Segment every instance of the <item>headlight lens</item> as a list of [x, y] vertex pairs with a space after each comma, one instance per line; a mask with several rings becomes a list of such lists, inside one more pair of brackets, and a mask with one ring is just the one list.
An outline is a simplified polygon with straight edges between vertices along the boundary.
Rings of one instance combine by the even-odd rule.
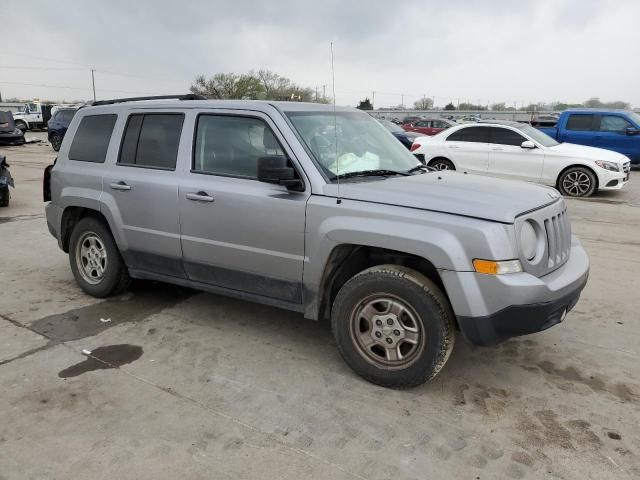
[[616, 172], [620, 171], [619, 165], [617, 163], [606, 161], [595, 161], [596, 165], [606, 170]]
[[530, 261], [536, 256], [537, 250], [537, 237], [536, 232], [533, 226], [530, 221], [525, 221], [522, 225], [520, 232], [520, 247], [524, 257]]

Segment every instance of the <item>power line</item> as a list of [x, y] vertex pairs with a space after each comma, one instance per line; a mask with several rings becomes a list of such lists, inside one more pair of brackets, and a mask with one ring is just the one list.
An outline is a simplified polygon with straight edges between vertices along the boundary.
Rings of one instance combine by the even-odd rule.
[[[8, 82], [0, 81], [0, 85], [32, 86], [39, 87], [54, 88], [74, 90], [89, 92], [92, 91], [90, 87], [82, 88], [84, 87], [78, 87], [55, 85], [14, 82]], [[103, 89], [102, 91], [117, 93], [132, 93], [144, 95], [155, 95], [159, 93], [154, 93], [138, 91]]]

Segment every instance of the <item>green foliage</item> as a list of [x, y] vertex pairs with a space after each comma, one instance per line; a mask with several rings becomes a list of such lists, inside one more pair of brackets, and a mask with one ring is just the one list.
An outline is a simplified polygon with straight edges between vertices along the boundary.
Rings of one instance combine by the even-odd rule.
[[315, 93], [311, 89], [297, 85], [289, 79], [269, 70], [258, 70], [257, 72], [251, 71], [245, 74], [225, 73], [217, 73], [208, 79], [203, 75], [197, 76], [190, 88], [190, 92], [214, 99], [237, 99], [260, 100], [280, 100], [327, 103], [327, 99], [321, 98], [315, 98]]
[[456, 110], [456, 108], [451, 102], [446, 105], [445, 104], [444, 110], [451, 111]]
[[358, 109], [363, 110], [373, 110], [373, 106], [369, 98], [365, 98], [365, 99], [360, 101], [357, 107]]
[[458, 105], [458, 110], [463, 110], [461, 111], [470, 110], [477, 110], [475, 111], [483, 110], [487, 110], [487, 107], [483, 105], [478, 105], [471, 103], [463, 102]]

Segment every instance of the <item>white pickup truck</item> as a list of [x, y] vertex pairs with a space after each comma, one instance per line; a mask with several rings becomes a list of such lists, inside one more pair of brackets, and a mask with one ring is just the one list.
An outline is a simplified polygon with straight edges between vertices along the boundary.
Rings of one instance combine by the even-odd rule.
[[52, 106], [48, 104], [44, 104], [36, 101], [25, 103], [21, 109], [13, 113], [16, 127], [23, 131], [34, 129], [42, 129], [46, 128], [48, 120], [51, 118], [51, 112]]

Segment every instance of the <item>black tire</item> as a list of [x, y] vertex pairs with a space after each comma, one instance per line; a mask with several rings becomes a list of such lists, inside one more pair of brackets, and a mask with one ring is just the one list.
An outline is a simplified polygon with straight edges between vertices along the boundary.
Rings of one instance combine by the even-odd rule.
[[597, 177], [589, 168], [576, 166], [563, 171], [558, 179], [558, 189], [563, 195], [571, 197], [589, 197], [594, 193], [597, 187]]
[[27, 125], [23, 121], [19, 120], [15, 122], [16, 128], [17, 128], [23, 132], [25, 132], [27, 129]]
[[[405, 267], [393, 265], [381, 265], [367, 269], [351, 278], [339, 291], [332, 308], [332, 330], [339, 350], [346, 363], [359, 375], [370, 382], [386, 387], [397, 388], [408, 388], [422, 384], [432, 379], [443, 368], [454, 346], [454, 326], [453, 313], [447, 298], [433, 282], [420, 273]], [[372, 345], [366, 354], [358, 338], [367, 337], [359, 325], [362, 320], [353, 321], [359, 313], [366, 310], [361, 307], [364, 301], [369, 306], [378, 298], [385, 295], [404, 304], [416, 317], [416, 326], [422, 327], [422, 335], [414, 354], [407, 354], [405, 361], [411, 363], [394, 365], [390, 359], [387, 365], [382, 364], [382, 356], [379, 362], [371, 358], [375, 348], [392, 350], [382, 340], [389, 342], [389, 338], [374, 339], [374, 334], [378, 336], [379, 331], [372, 331], [370, 335], [373, 340], [383, 345]], [[399, 334], [395, 330], [384, 334], [390, 336]], [[360, 333], [354, 331], [354, 323], [360, 329]], [[371, 329], [378, 328], [371, 322]], [[397, 346], [399, 352], [401, 345]]]
[[58, 152], [60, 148], [62, 140], [62, 139], [59, 135], [55, 134], [51, 137], [50, 143], [54, 151]]
[[[71, 269], [77, 282], [86, 293], [95, 297], [104, 298], [119, 293], [130, 285], [130, 278], [126, 267], [109, 229], [102, 221], [92, 217], [85, 217], [78, 222], [71, 233], [69, 248], [69, 257]], [[107, 254], [102, 264], [103, 272], [99, 279], [94, 277], [92, 282], [87, 279], [92, 276], [87, 274], [80, 263], [84, 260], [79, 258], [80, 242], [88, 242], [94, 234], [102, 247], [100, 251], [104, 250]]]
[[449, 160], [445, 158], [438, 158], [431, 160], [428, 165], [429, 166], [437, 170], [456, 170], [456, 169], [453, 163]]
[[10, 193], [9, 188], [10, 187], [6, 186], [4, 187], [0, 187], [0, 207], [8, 207], [10, 202]]

